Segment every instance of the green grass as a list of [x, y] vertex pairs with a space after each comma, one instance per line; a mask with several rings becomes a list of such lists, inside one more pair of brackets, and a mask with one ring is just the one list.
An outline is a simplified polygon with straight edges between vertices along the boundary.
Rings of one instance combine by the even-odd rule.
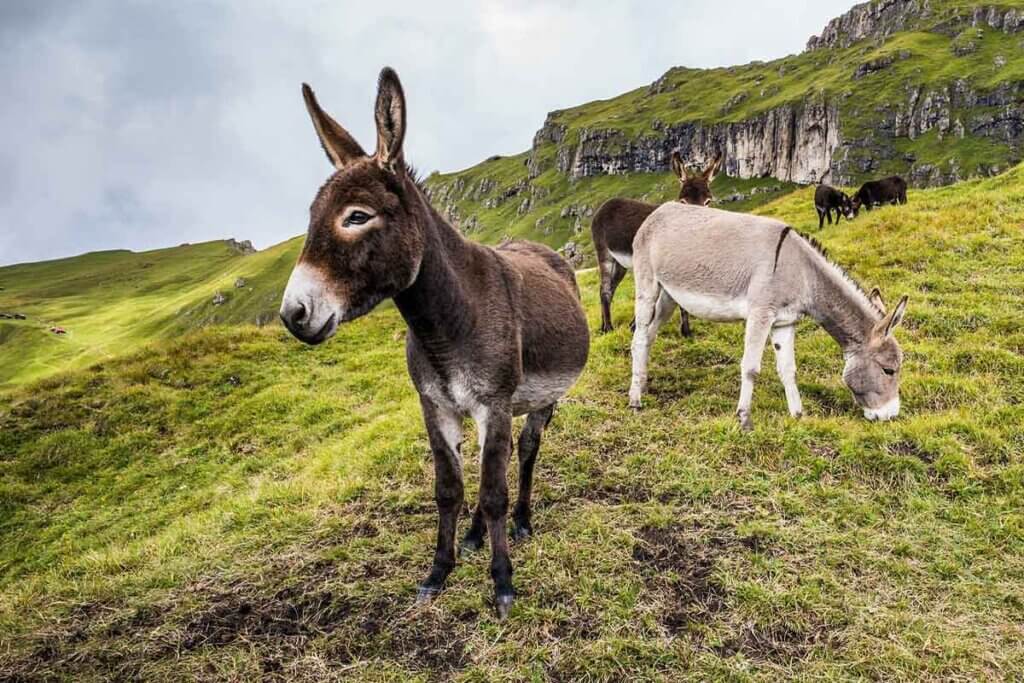
[[[281, 292], [301, 246], [301, 239], [295, 239], [245, 257], [221, 241], [136, 253], [123, 250], [92, 253], [77, 257], [0, 268], [0, 312], [19, 312], [28, 316], [25, 321], [0, 320], [0, 388], [119, 355], [153, 339], [172, 336], [201, 325], [221, 323], [262, 322], [275, 319]], [[226, 303], [215, 307], [211, 301], [218, 290], [228, 296]], [[53, 335], [48, 328], [56, 325], [67, 329], [67, 336]], [[247, 280], [244, 288], [233, 287], [238, 276]]]
[[[535, 538], [512, 549], [519, 599], [508, 622], [499, 624], [492, 614], [486, 552], [460, 562], [445, 593], [428, 610], [410, 610], [416, 585], [429, 568], [434, 527], [432, 469], [415, 393], [405, 372], [401, 320], [389, 305], [343, 328], [330, 344], [307, 349], [276, 326], [215, 326], [167, 337], [124, 354], [0, 393], [0, 679], [289, 680], [808, 680], [1012, 680], [1024, 677], [1024, 435], [1024, 335], [1019, 324], [1024, 281], [1024, 167], [1000, 177], [911, 194], [909, 206], [880, 209], [816, 234], [865, 286], [880, 285], [890, 300], [906, 292], [912, 300], [900, 339], [906, 354], [902, 418], [886, 425], [864, 422], [840, 379], [842, 360], [833, 341], [809, 323], [798, 337], [798, 378], [808, 415], [797, 422], [787, 416], [780, 383], [766, 371], [755, 394], [756, 433], [740, 433], [732, 414], [738, 393], [742, 327], [696, 321], [693, 341], [666, 329], [652, 352], [650, 399], [642, 413], [628, 411], [630, 279], [615, 302], [616, 332], [594, 338], [588, 370], [557, 412], [541, 449], [535, 496]], [[807, 232], [817, 227], [808, 187], [761, 208]], [[599, 323], [596, 273], [579, 276], [592, 329]], [[249, 258], [204, 267], [229, 279]], [[468, 489], [477, 489], [477, 458], [466, 455]]]

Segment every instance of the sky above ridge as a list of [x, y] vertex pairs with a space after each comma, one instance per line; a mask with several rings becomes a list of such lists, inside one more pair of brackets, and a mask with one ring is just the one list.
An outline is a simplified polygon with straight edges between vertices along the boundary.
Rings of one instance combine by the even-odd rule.
[[852, 0], [716, 0], [712, 2], [633, 0], [597, 2], [472, 1], [390, 3], [239, 0], [177, 2], [8, 0], [0, 4], [0, 83], [6, 96], [0, 103], [0, 265], [57, 258], [95, 250], [124, 248], [140, 250], [229, 237], [252, 240], [260, 249], [305, 231], [309, 202], [331, 169], [317, 143], [300, 95], [300, 82], [310, 82], [324, 107], [371, 151], [375, 143], [371, 110], [380, 66], [393, 66], [402, 78], [408, 101], [407, 158], [423, 173], [459, 170], [493, 155], [525, 151], [548, 111], [610, 97], [653, 81], [672, 66], [712, 67], [772, 59], [801, 51], [807, 39], [852, 5]]

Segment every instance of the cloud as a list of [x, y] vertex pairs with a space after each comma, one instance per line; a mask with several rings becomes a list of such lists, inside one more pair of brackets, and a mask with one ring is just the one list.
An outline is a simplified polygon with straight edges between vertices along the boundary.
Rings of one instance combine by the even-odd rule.
[[223, 1], [178, 3], [100, 1], [44, 2], [26, 0], [0, 4], [0, 87], [11, 95], [0, 104], [0, 264], [61, 257], [90, 250], [118, 248], [145, 249], [230, 236], [251, 239], [261, 248], [304, 231], [309, 201], [330, 170], [314, 138], [298, 89], [302, 80], [313, 84], [323, 105], [368, 148], [373, 147], [372, 106], [376, 74], [387, 63], [401, 73], [409, 102], [408, 156], [422, 171], [463, 169], [492, 154], [526, 150], [547, 111], [615, 95], [654, 80], [672, 65], [713, 66], [773, 58], [801, 50], [806, 38], [847, 7], [848, 1], [722, 0], [713, 3], [620, 1], [602, 3], [481, 0], [413, 3]]

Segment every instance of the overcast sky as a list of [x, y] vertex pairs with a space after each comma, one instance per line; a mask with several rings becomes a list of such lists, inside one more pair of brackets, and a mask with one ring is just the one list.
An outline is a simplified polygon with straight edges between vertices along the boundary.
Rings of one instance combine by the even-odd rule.
[[320, 2], [247, 0], [151, 2], [124, 0], [0, 0], [0, 219], [0, 264], [48, 259], [108, 248], [145, 249], [226, 237], [250, 239], [261, 248], [304, 232], [312, 195], [330, 171], [305, 112], [298, 85], [308, 80], [322, 104], [371, 151], [374, 145], [371, 110], [378, 70], [387, 63], [400, 73], [408, 98], [407, 158], [423, 172], [458, 170], [490, 156], [525, 151], [548, 111], [614, 95], [650, 82], [674, 65], [710, 67], [770, 59], [801, 51], [807, 38], [851, 5], [853, 0], [630, 0], [582, 1]]

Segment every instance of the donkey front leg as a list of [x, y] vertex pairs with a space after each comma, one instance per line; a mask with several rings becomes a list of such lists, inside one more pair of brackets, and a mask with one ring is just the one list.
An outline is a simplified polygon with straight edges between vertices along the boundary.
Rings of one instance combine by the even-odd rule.
[[495, 588], [495, 603], [499, 618], [504, 620], [509, 614], [515, 593], [512, 584], [512, 566], [509, 558], [507, 528], [508, 495], [507, 470], [511, 447], [511, 410], [506, 406], [504, 409], [489, 409], [480, 427], [485, 432], [481, 456], [481, 478], [479, 498], [479, 506], [487, 527], [491, 548], [491, 574]]
[[435, 557], [430, 573], [419, 588], [417, 602], [427, 602], [441, 591], [447, 578], [455, 564], [455, 537], [458, 515], [464, 499], [464, 490], [461, 467], [462, 422], [459, 416], [437, 406], [427, 398], [421, 397], [421, 405], [431, 447], [435, 469], [435, 498], [439, 515]]
[[534, 467], [543, 432], [553, 415], [555, 404], [529, 414], [520, 435], [518, 445], [519, 473], [517, 501], [513, 513], [513, 540], [527, 539], [533, 532], [531, 521], [531, 502]]
[[752, 311], [746, 321], [744, 352], [741, 363], [741, 390], [737, 413], [741, 427], [745, 431], [753, 431], [753, 421], [751, 415], [751, 407], [755, 381], [760, 372], [762, 358], [764, 350], [772, 325], [774, 314], [760, 313], [756, 311]]
[[796, 382], [795, 341], [796, 325], [787, 325], [787, 326], [772, 328], [771, 337], [776, 357], [776, 366], [779, 377], [784, 387], [789, 412], [794, 417], [800, 417], [803, 412], [802, 403]]

